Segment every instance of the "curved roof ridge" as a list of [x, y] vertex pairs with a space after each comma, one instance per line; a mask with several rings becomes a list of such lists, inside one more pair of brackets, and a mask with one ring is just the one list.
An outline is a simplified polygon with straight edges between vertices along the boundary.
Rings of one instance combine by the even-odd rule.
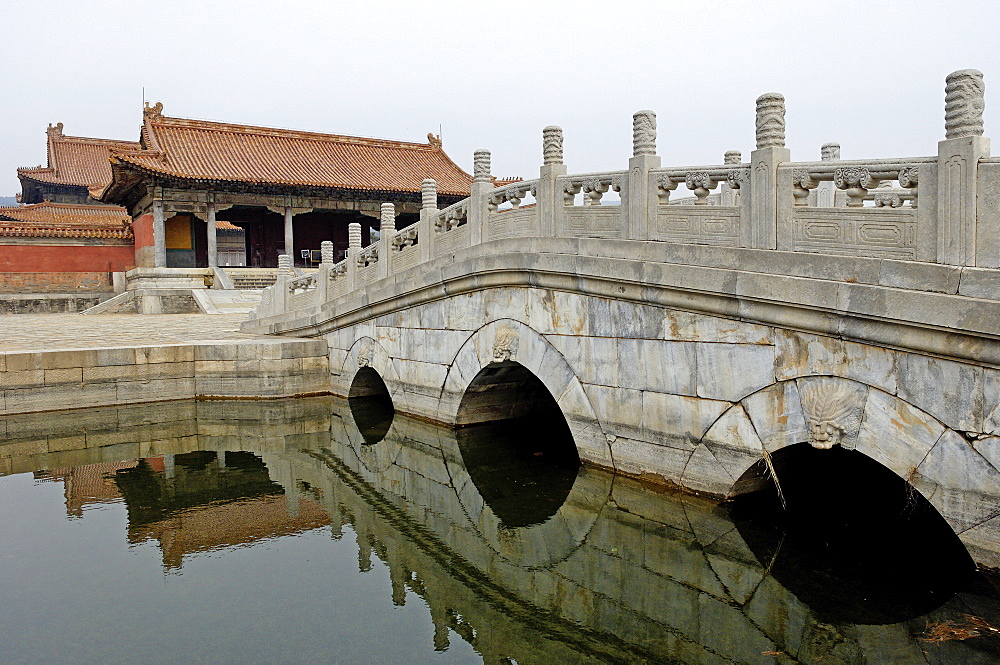
[[227, 132], [243, 134], [269, 135], [327, 142], [352, 143], [360, 145], [399, 148], [410, 148], [420, 150], [435, 151], [442, 150], [438, 141], [425, 143], [380, 138], [326, 133], [313, 131], [197, 119], [172, 117], [160, 115], [150, 121], [151, 126], [164, 125], [207, 131]]

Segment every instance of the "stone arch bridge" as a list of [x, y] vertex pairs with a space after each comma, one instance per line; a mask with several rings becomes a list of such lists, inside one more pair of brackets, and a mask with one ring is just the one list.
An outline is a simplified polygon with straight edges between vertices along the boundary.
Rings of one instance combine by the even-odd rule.
[[[1000, 166], [982, 135], [983, 81], [974, 69], [950, 74], [946, 84], [946, 135], [931, 157], [841, 161], [838, 146], [826, 145], [820, 161], [793, 162], [784, 144], [784, 100], [772, 92], [756, 100], [756, 147], [746, 162], [733, 150], [721, 165], [663, 168], [656, 153], [655, 115], [648, 110], [634, 114], [633, 155], [625, 170], [569, 176], [562, 159], [562, 132], [554, 126], [543, 130], [544, 163], [537, 179], [493, 187], [487, 151], [477, 151], [472, 196], [439, 211], [432, 181], [426, 181], [420, 222], [397, 232], [391, 203], [383, 206], [381, 239], [365, 249], [355, 228], [348, 258], [335, 265], [328, 254], [318, 273], [298, 278], [286, 269], [243, 329], [328, 340], [332, 391], [347, 396], [360, 368], [371, 367], [383, 378], [397, 410], [431, 420], [458, 425], [516, 416], [527, 406], [521, 384], [484, 381], [483, 372], [515, 361], [541, 380], [565, 414], [583, 461], [701, 492], [727, 497], [756, 488], [758, 462], [793, 444], [856, 449], [903, 477], [937, 508], [980, 564], [1000, 568], [1000, 204]], [[693, 196], [670, 199], [681, 182]], [[609, 190], [619, 193], [618, 205], [601, 201]]]

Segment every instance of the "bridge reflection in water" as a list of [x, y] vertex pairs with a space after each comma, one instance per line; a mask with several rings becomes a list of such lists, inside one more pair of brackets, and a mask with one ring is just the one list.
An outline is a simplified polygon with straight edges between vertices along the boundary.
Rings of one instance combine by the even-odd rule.
[[[864, 576], [847, 579], [863, 558], [885, 557], [862, 562], [892, 573], [927, 547], [920, 535], [891, 533], [869, 548], [845, 530], [833, 546], [795, 524], [766, 519], [736, 503], [732, 518], [727, 507], [687, 495], [675, 495], [583, 466], [559, 443], [566, 434], [558, 422], [535, 432], [525, 419], [491, 432], [488, 424], [451, 431], [388, 413], [370, 401], [315, 398], [269, 402], [186, 402], [19, 417], [0, 448], [1, 471], [66, 483], [66, 510], [79, 516], [82, 504], [123, 500], [127, 508], [130, 542], [155, 541], [162, 548], [164, 568], [183, 575], [184, 558], [200, 551], [229, 551], [232, 547], [323, 527], [339, 538], [346, 528], [356, 533], [360, 570], [371, 570], [374, 555], [389, 569], [391, 602], [400, 606], [419, 597], [429, 612], [434, 635], [413, 635], [412, 641], [442, 652], [460, 637], [488, 663], [655, 662], [712, 663], [995, 662], [1000, 656], [1000, 639], [993, 636], [931, 643], [917, 638], [930, 622], [965, 621], [970, 614], [1000, 626], [1000, 600], [987, 579], [966, 572], [967, 555], [934, 551], [928, 570], [907, 568], [902, 584], [874, 586]], [[852, 497], [805, 503], [810, 483], [789, 481], [783, 485], [787, 500], [810, 506], [812, 523], [841, 519]], [[345, 636], [328, 624], [331, 650]], [[774, 459], [781, 478], [783, 465], [807, 462]], [[310, 589], [288, 588], [287, 593], [310, 594]], [[861, 537], [877, 536], [867, 523]], [[188, 634], [185, 639], [221, 639]]]

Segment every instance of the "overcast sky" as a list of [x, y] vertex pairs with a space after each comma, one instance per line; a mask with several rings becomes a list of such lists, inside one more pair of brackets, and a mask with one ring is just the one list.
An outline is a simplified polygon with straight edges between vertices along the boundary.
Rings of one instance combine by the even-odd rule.
[[137, 140], [143, 98], [163, 102], [165, 115], [415, 141], [442, 127], [445, 151], [469, 172], [474, 148], [492, 150], [494, 175], [535, 177], [541, 161], [541, 128], [552, 123], [564, 127], [566, 161], [570, 172], [623, 169], [631, 152], [631, 113], [648, 107], [658, 114], [658, 151], [665, 165], [717, 164], [727, 149], [751, 150], [754, 146], [754, 99], [763, 92], [778, 91], [787, 97], [787, 144], [795, 160], [818, 159], [822, 142], [841, 141], [843, 158], [933, 155], [943, 134], [944, 75], [959, 68], [983, 70], [987, 87], [986, 136], [1000, 133], [1000, 1], [796, 2], [559, 2], [508, 0], [497, 2], [424, 2], [268, 0], [48, 1], [0, 0], [4, 27], [0, 67], [6, 93], [0, 105], [0, 196], [20, 191], [15, 168], [45, 163], [45, 126], [62, 121], [68, 135]]

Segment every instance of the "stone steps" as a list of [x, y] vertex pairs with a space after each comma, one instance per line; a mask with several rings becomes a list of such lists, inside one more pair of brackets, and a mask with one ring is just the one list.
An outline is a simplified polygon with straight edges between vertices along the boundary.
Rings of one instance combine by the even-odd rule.
[[261, 290], [252, 289], [217, 290], [211, 289], [193, 291], [193, 294], [204, 312], [208, 314], [219, 314], [248, 313], [254, 309], [261, 300]]

